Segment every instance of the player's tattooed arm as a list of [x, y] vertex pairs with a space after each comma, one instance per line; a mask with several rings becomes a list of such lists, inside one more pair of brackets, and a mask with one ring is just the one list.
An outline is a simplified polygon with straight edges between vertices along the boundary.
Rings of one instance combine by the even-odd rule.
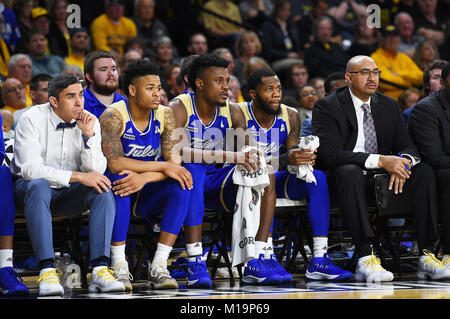
[[108, 169], [113, 173], [117, 173], [121, 171], [121, 168], [117, 167], [118, 162], [124, 155], [122, 144], [120, 139], [120, 135], [123, 129], [123, 123], [122, 118], [120, 112], [114, 109], [107, 108], [103, 113], [99, 120], [100, 121], [102, 137], [102, 150], [107, 160], [108, 165]]
[[179, 141], [173, 133], [176, 128], [174, 113], [172, 109], [168, 107], [164, 107], [164, 130], [161, 135], [161, 149], [163, 158], [167, 161], [171, 161], [178, 164], [181, 163], [181, 159], [179, 155], [172, 152], [175, 144]]

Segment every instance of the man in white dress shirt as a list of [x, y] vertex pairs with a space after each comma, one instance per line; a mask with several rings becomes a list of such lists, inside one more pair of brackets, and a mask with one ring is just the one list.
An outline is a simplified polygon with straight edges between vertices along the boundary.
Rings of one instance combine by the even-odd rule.
[[34, 252], [40, 268], [39, 283], [39, 295], [62, 295], [64, 292], [53, 264], [54, 258], [52, 231], [52, 216], [76, 216], [89, 209], [89, 242], [91, 263], [93, 270], [89, 290], [105, 292], [125, 290], [123, 284], [115, 280], [109, 268], [110, 241], [115, 213], [115, 206], [109, 180], [103, 175], [106, 168], [106, 160], [101, 149], [101, 131], [97, 118], [83, 109], [83, 87], [74, 76], [62, 75], [51, 80], [48, 87], [49, 103], [38, 105], [22, 115], [16, 127], [15, 152], [11, 168], [12, 173], [20, 177], [15, 184], [15, 193], [18, 209], [23, 209]]

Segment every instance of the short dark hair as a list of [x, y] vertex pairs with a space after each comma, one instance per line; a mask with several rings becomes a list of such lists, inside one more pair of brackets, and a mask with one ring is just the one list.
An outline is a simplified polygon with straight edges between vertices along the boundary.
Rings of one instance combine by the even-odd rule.
[[441, 77], [442, 80], [445, 81], [447, 80], [448, 76], [450, 76], [450, 62], [446, 63], [442, 70]]
[[247, 80], [247, 87], [249, 91], [252, 90], [256, 90], [257, 86], [262, 83], [262, 78], [267, 77], [276, 76], [276, 74], [273, 70], [266, 68], [259, 68], [250, 74]]
[[46, 82], [50, 81], [53, 77], [45, 73], [41, 73], [36, 75], [31, 79], [29, 86], [30, 84], [30, 91], [34, 91], [38, 89], [39, 87], [39, 82]]
[[50, 80], [48, 86], [48, 97], [54, 97], [57, 99], [59, 98], [59, 94], [70, 85], [78, 83], [81, 85], [81, 83], [75, 76], [71, 75], [60, 75]]
[[119, 79], [119, 86], [122, 91], [127, 97], [129, 94], [129, 88], [128, 90], [129, 85], [133, 83], [134, 79], [144, 76], [150, 75], [154, 75], [159, 76], [159, 67], [156, 63], [152, 62], [147, 58], [146, 58], [131, 62], [127, 68], [123, 71]]
[[340, 80], [345, 80], [345, 72], [334, 72], [330, 74], [325, 78], [324, 85], [325, 93], [328, 94], [330, 93], [331, 89], [331, 84], [333, 81]]
[[109, 52], [101, 50], [95, 50], [86, 55], [84, 59], [84, 77], [86, 80], [88, 84], [89, 87], [91, 82], [87, 79], [86, 75], [89, 74], [92, 76], [94, 69], [94, 67], [95, 61], [101, 58], [110, 58], [114, 60], [116, 64], [117, 65], [118, 65], [117, 61], [113, 55]]
[[227, 68], [229, 64], [229, 61], [215, 55], [211, 54], [202, 54], [193, 59], [189, 67], [188, 74], [188, 83], [190, 88], [195, 92], [196, 92], [195, 82], [197, 78], [200, 78], [205, 70], [211, 67], [218, 67]]

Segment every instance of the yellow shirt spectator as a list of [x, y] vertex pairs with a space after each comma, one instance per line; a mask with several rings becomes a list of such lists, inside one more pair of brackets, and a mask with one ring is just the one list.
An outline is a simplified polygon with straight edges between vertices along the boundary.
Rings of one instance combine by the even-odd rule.
[[107, 14], [102, 14], [93, 21], [90, 28], [94, 49], [108, 51], [114, 50], [123, 56], [123, 47], [126, 41], [137, 36], [137, 31], [135, 23], [130, 19], [126, 17], [121, 17], [118, 23], [115, 23], [108, 18]]
[[407, 87], [407, 88], [418, 87], [422, 85], [423, 77], [423, 72], [409, 56], [404, 53], [399, 52], [395, 55], [380, 47], [370, 56], [375, 62], [381, 72], [379, 87], [379, 91], [393, 98], [397, 99], [404, 90], [385, 83], [381, 79], [394, 83]]
[[[228, 18], [239, 23], [242, 23], [242, 19], [240, 14], [239, 9], [235, 4], [230, 1], [210, 0], [204, 6], [204, 8], [209, 10], [220, 15]], [[214, 16], [210, 14], [204, 13], [203, 17], [204, 21], [204, 25], [206, 29], [215, 32], [212, 30], [217, 30], [220, 32], [230, 33], [241, 32], [242, 30], [239, 26]]]

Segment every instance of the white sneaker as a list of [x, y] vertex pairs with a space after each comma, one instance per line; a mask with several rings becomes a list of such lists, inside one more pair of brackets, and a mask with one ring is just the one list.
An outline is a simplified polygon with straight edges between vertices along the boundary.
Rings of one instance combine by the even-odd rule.
[[120, 261], [115, 264], [111, 266], [111, 268], [114, 272], [114, 276], [118, 281], [123, 283], [125, 287], [126, 291], [132, 292], [132, 286], [131, 282], [133, 279], [133, 277], [129, 271], [128, 263], [125, 259], [124, 261]]
[[435, 257], [429, 250], [423, 250], [424, 255], [421, 256], [418, 262], [418, 269], [417, 274], [418, 278], [423, 279], [439, 280], [444, 279], [450, 279], [450, 268], [446, 267], [446, 265]]
[[442, 259], [442, 263], [448, 268], [450, 268], [450, 255], [444, 255]]
[[121, 292], [125, 291], [125, 287], [123, 283], [114, 278], [112, 270], [105, 266], [100, 266], [93, 269], [90, 281], [89, 288], [89, 292], [98, 292], [96, 291], [105, 292]]
[[60, 283], [59, 277], [57, 273], [55, 268], [45, 268], [40, 271], [39, 277], [37, 281], [38, 285], [39, 296], [64, 296], [64, 289]]
[[162, 266], [157, 266], [156, 268], [152, 268], [150, 267], [148, 271], [148, 275], [149, 285], [154, 289], [178, 289], [178, 284], [176, 280], [170, 276], [170, 274], [168, 270]]
[[374, 283], [388, 281], [392, 281], [394, 277], [393, 273], [384, 269], [381, 265], [380, 259], [375, 256], [372, 251], [372, 255], [366, 256], [359, 259], [356, 269], [355, 276], [355, 281], [364, 281], [370, 283]]

